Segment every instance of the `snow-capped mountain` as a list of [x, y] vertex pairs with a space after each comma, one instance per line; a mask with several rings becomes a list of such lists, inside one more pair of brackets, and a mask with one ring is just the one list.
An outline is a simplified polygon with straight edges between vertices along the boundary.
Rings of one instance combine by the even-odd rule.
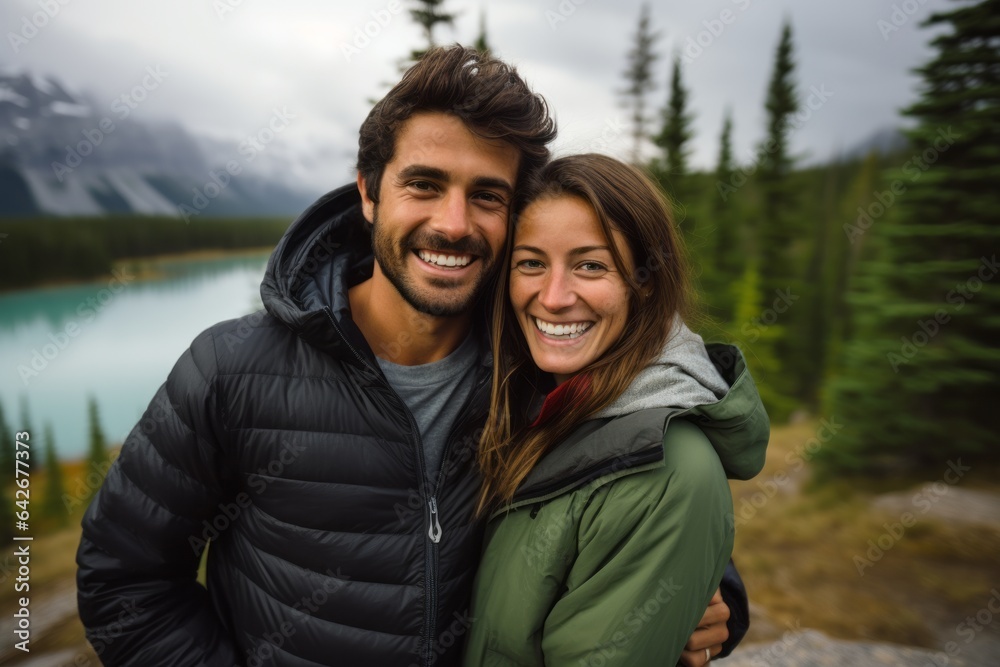
[[255, 215], [296, 215], [319, 193], [264, 177], [259, 167], [244, 170], [239, 163], [238, 147], [198, 137], [178, 124], [139, 122], [132, 117], [133, 104], [125, 98], [101, 109], [83, 94], [73, 94], [52, 78], [7, 69], [0, 72], [0, 216], [25, 215], [99, 215], [105, 213], [132, 213], [197, 217]]

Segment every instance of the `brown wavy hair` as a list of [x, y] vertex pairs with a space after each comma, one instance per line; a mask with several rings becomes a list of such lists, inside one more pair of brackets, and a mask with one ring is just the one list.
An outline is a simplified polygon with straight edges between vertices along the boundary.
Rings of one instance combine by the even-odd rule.
[[379, 203], [380, 183], [385, 167], [393, 158], [397, 135], [405, 121], [417, 112], [434, 111], [453, 114], [462, 119], [472, 133], [485, 139], [505, 141], [519, 151], [518, 184], [523, 182], [546, 163], [550, 156], [547, 146], [556, 136], [556, 127], [543, 97], [532, 92], [515, 68], [496, 58], [456, 44], [449, 47], [437, 47], [429, 50], [373, 108], [360, 128], [357, 170], [364, 177], [368, 196], [374, 203]]
[[665, 195], [639, 169], [601, 154], [582, 154], [558, 159], [546, 166], [518, 197], [513, 223], [509, 226], [504, 260], [510, 272], [514, 234], [519, 216], [529, 204], [544, 198], [577, 197], [593, 209], [607, 240], [613, 240], [613, 230], [622, 234], [634, 259], [634, 266], [626, 266], [621, 250], [613, 243], [608, 243], [615, 263], [628, 286], [628, 324], [619, 339], [597, 360], [581, 371], [589, 376], [589, 385], [552, 419], [534, 427], [532, 405], [549, 379], [534, 366], [525, 338], [510, 304], [508, 274], [498, 279], [491, 328], [491, 342], [495, 365], [489, 416], [480, 443], [478, 458], [484, 480], [477, 510], [480, 516], [509, 501], [537, 462], [581, 423], [620, 397], [642, 369], [658, 358], [669, 337], [675, 314], [685, 318], [693, 304], [686, 253]]

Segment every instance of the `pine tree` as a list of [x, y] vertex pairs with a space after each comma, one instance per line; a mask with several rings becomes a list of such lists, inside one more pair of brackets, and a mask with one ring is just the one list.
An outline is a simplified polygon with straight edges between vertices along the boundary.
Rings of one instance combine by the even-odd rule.
[[773, 351], [775, 341], [786, 335], [785, 328], [779, 323], [769, 325], [761, 322], [760, 315], [764, 306], [760, 300], [759, 272], [754, 263], [749, 262], [743, 275], [735, 284], [735, 308], [733, 321], [728, 328], [728, 337], [735, 342], [745, 354], [748, 366], [758, 388], [762, 400], [772, 421], [784, 421], [791, 413], [795, 404], [784, 395], [781, 366]]
[[[799, 106], [798, 97], [793, 79], [794, 68], [791, 26], [787, 23], [783, 26], [766, 99], [767, 139], [758, 149], [760, 160], [756, 173], [762, 200], [755, 238], [759, 275], [760, 303], [769, 304], [783, 291], [801, 296], [802, 290], [791, 249], [800, 232], [793, 223], [795, 202], [792, 172], [794, 164], [790, 151], [789, 134], [791, 121]], [[804, 321], [801, 309], [792, 308], [782, 316], [782, 324], [789, 335], [775, 340], [773, 354], [782, 369], [775, 379], [775, 391], [787, 396], [794, 395], [801, 382], [802, 367], [794, 361], [795, 353], [801, 351], [799, 324]]]
[[[21, 424], [19, 428], [15, 426], [15, 430], [22, 432], [27, 432], [30, 436], [28, 442], [33, 445], [34, 443], [32, 439], [37, 440], [40, 434], [36, 432], [32, 424], [31, 419], [29, 401], [27, 395], [22, 394], [20, 398], [20, 416]], [[33, 472], [40, 472], [44, 467], [41, 462], [36, 458], [32, 456], [31, 463], [31, 468]]]
[[757, 172], [763, 200], [756, 247], [760, 258], [762, 301], [767, 302], [772, 298], [776, 290], [787, 287], [795, 274], [789, 251], [795, 235], [791, 219], [794, 202], [790, 175], [794, 165], [790, 152], [789, 139], [790, 121], [800, 106], [793, 77], [794, 69], [791, 26], [786, 23], [783, 27], [766, 100], [768, 138], [759, 149], [761, 157]]
[[3, 440], [0, 454], [3, 460], [0, 465], [4, 466], [0, 470], [0, 539], [6, 544], [14, 534], [15, 516], [14, 500], [9, 494], [8, 489], [12, 484], [15, 478], [15, 468], [16, 448], [14, 431], [8, 425], [5, 420], [2, 405], [0, 405], [0, 436]]
[[670, 93], [668, 103], [662, 113], [663, 124], [660, 133], [654, 138], [655, 144], [663, 149], [663, 160], [668, 177], [676, 188], [688, 173], [687, 159], [690, 152], [688, 146], [693, 136], [692, 119], [687, 109], [688, 99], [688, 92], [682, 81], [681, 61], [679, 55], [674, 58], [670, 83]]
[[996, 446], [996, 403], [1000, 381], [1000, 279], [996, 253], [1000, 240], [996, 216], [1000, 202], [1000, 0], [984, 0], [930, 16], [923, 25], [945, 28], [932, 42], [937, 55], [918, 71], [923, 80], [920, 99], [904, 113], [918, 121], [910, 133], [912, 157], [901, 169], [889, 172], [890, 187], [879, 195], [880, 206], [869, 219], [866, 242], [876, 256], [863, 262], [853, 296], [858, 334], [845, 349], [845, 373], [832, 388], [828, 411], [847, 426], [835, 446], [819, 452], [830, 468], [872, 469], [919, 466], [938, 472], [960, 458], [964, 466], [1000, 461], [1000, 450]]
[[97, 401], [92, 395], [88, 400], [89, 434], [89, 457], [87, 470], [103, 470], [106, 461], [109, 455], [105, 438], [100, 422]]
[[639, 21], [633, 44], [627, 55], [627, 67], [623, 73], [627, 82], [627, 86], [622, 93], [625, 105], [630, 111], [633, 145], [630, 159], [635, 164], [640, 164], [641, 158], [642, 146], [648, 135], [647, 127], [649, 120], [646, 111], [647, 94], [655, 88], [655, 80], [653, 76], [653, 66], [658, 56], [652, 49], [660, 34], [652, 32], [650, 24], [650, 9], [648, 4], [642, 4]]
[[65, 493], [65, 486], [61, 469], [58, 459], [53, 431], [51, 424], [47, 422], [44, 430], [45, 450], [45, 467], [47, 471], [47, 482], [41, 508], [42, 515], [53, 519], [59, 525], [65, 525], [68, 520], [68, 515], [63, 503], [63, 497]]
[[480, 15], [480, 31], [473, 45], [473, 47], [476, 51], [485, 56], [489, 56], [491, 54], [492, 50], [488, 40], [487, 31], [486, 12], [484, 8]]
[[444, 12], [442, 6], [446, 0], [414, 0], [415, 8], [409, 10], [411, 17], [422, 29], [426, 44], [425, 49], [415, 50], [410, 54], [413, 62], [420, 60], [426, 52], [436, 46], [433, 35], [435, 26], [442, 24], [453, 26], [457, 14]]
[[[707, 278], [704, 282], [713, 302], [709, 304], [717, 315], [728, 321], [733, 318], [737, 297], [736, 283], [744, 276], [748, 254], [747, 243], [742, 225], [742, 217], [739, 213], [737, 200], [733, 196], [722, 197], [717, 194], [711, 198], [712, 229], [706, 234], [706, 249], [704, 256]], [[735, 169], [732, 142], [733, 124], [731, 110], [727, 109], [724, 118], [718, 159], [714, 177], [717, 183], [731, 184]]]
[[7, 544], [14, 535], [16, 518], [14, 502], [10, 495], [6, 484], [0, 484], [0, 540]]
[[16, 445], [15, 446], [14, 434], [6, 422], [2, 404], [0, 404], [0, 440], [0, 473], [0, 487], [14, 477], [13, 476], [14, 465]]

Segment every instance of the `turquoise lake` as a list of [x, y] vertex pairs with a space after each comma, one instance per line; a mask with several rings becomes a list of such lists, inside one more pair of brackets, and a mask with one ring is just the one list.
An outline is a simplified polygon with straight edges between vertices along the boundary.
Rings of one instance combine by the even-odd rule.
[[87, 396], [97, 399], [102, 428], [109, 443], [121, 443], [139, 418], [176, 361], [196, 335], [218, 321], [239, 317], [260, 308], [259, 287], [267, 261], [266, 252], [209, 259], [164, 260], [153, 263], [157, 279], [142, 279], [127, 273], [89, 283], [19, 291], [0, 294], [0, 400], [8, 426], [17, 432], [31, 427], [33, 446], [41, 447], [44, 424], [51, 424], [60, 459], [83, 458], [88, 446]]

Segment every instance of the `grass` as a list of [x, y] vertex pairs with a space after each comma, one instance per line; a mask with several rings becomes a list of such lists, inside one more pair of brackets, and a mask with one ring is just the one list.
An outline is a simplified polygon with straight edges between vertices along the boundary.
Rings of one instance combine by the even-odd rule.
[[[819, 486], [810, 485], [804, 458], [794, 454], [817, 433], [813, 422], [774, 429], [764, 471], [752, 481], [731, 483], [737, 515], [736, 562], [747, 586], [751, 601], [772, 620], [751, 628], [750, 641], [775, 639], [790, 627], [812, 627], [839, 638], [886, 641], [939, 649], [942, 619], [954, 619], [953, 626], [983, 606], [997, 580], [1000, 532], [977, 526], [945, 522], [913, 510], [917, 521], [909, 527], [898, 525], [901, 516], [870, 510], [870, 502], [880, 491], [869, 481], [862, 488], [843, 480]], [[991, 471], [979, 470], [969, 474], [959, 485], [1000, 493]], [[882, 491], [914, 488], [930, 480], [907, 479], [888, 482]], [[822, 446], [835, 446], [835, 439]]]

